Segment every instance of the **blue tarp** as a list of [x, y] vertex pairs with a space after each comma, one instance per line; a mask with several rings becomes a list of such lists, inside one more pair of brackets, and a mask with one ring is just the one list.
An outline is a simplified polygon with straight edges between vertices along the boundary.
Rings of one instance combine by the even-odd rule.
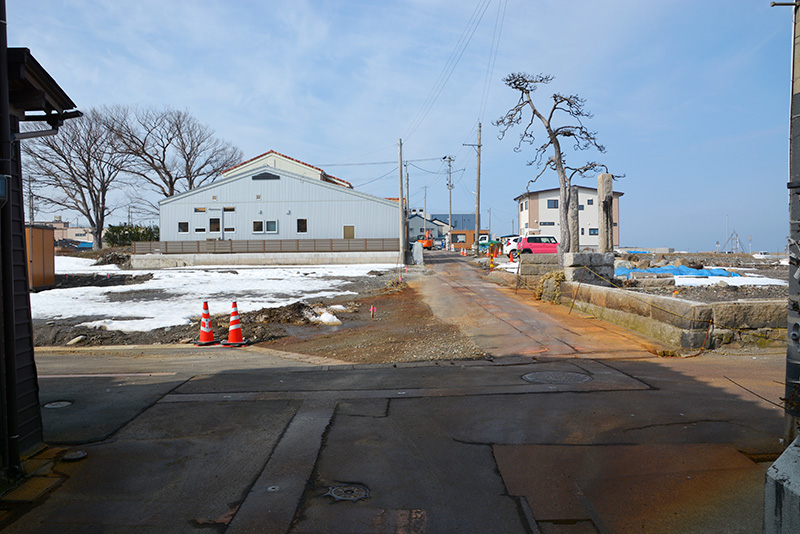
[[676, 276], [695, 276], [700, 277], [719, 276], [728, 277], [741, 276], [740, 274], [720, 268], [702, 269], [695, 269], [685, 266], [674, 266], [668, 265], [668, 266], [645, 269], [631, 268], [615, 268], [615, 276], [626, 277], [632, 272], [657, 273], [670, 273]]

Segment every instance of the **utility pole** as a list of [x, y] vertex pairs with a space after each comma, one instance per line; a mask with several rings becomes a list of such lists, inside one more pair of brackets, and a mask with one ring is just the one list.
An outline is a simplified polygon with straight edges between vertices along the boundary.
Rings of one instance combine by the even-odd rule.
[[798, 434], [798, 424], [800, 417], [800, 287], [798, 267], [800, 267], [800, 5], [796, 2], [774, 2], [770, 5], [793, 6], [793, 27], [792, 76], [790, 114], [789, 180], [788, 182], [789, 196], [789, 288], [787, 326], [788, 337], [787, 346], [785, 388], [785, 437], [790, 444]]
[[448, 209], [448, 224], [449, 228], [448, 235], [448, 250], [449, 248], [451, 238], [450, 233], [452, 230], [452, 190], [453, 188], [451, 180], [452, 163], [455, 157], [449, 155], [442, 158], [448, 162], [448, 180], [447, 184], [449, 200]]
[[400, 232], [399, 239], [400, 264], [405, 264], [405, 257], [407, 237], [407, 233], [406, 229], [407, 219], [405, 211], [403, 188], [403, 170], [402, 147], [402, 139], [398, 139], [398, 152], [399, 190], [399, 196], [398, 200], [399, 204], [399, 228]]
[[410, 212], [411, 208], [410, 203], [410, 189], [409, 182], [408, 161], [404, 164], [405, 166], [405, 197], [408, 205], [407, 208], [408, 214], [410, 217]]
[[479, 121], [478, 126], [477, 144], [464, 144], [464, 146], [471, 146], [476, 147], [477, 153], [477, 164], [476, 187], [476, 200], [475, 223], [474, 243], [476, 255], [479, 249], [478, 245], [480, 232], [480, 186], [481, 164], [481, 124]]
[[491, 238], [491, 229], [492, 219], [491, 212], [491, 208], [488, 208], [488, 214], [489, 218], [488, 229], [489, 235]]
[[424, 224], [424, 234], [427, 239], [427, 190], [428, 186], [423, 186], [424, 192], [424, 204], [423, 208]]

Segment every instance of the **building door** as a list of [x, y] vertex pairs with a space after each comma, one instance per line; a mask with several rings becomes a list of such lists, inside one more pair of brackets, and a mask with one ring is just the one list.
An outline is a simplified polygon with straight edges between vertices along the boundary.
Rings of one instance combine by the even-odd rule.
[[353, 225], [346, 225], [344, 226], [343, 227], [343, 238], [346, 239], [355, 239], [355, 226]]

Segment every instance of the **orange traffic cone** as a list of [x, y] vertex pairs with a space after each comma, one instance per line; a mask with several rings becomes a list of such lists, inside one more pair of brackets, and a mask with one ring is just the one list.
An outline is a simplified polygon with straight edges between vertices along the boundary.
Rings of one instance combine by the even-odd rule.
[[200, 329], [201, 330], [199, 338], [194, 344], [197, 346], [205, 346], [218, 344], [220, 342], [214, 338], [208, 306], [207, 302], [203, 302], [203, 308]]
[[251, 341], [243, 339], [238, 313], [237, 303], [233, 301], [232, 306], [228, 336], [228, 340], [220, 342], [222, 345], [230, 347], [237, 347], [249, 345]]

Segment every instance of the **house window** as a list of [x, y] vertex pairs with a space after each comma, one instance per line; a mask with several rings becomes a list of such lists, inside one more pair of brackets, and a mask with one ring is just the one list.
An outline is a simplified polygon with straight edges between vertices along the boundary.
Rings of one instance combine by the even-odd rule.
[[547, 208], [550, 209], [557, 209], [558, 207], [558, 200], [556, 199], [551, 199], [547, 200]]
[[206, 212], [206, 208], [204, 207], [195, 207], [194, 210], [195, 213], [202, 213]]
[[263, 233], [264, 231], [264, 222], [262, 221], [253, 221], [253, 233]]
[[580, 211], [584, 210], [584, 205], [580, 204], [578, 206], [578, 210]]
[[196, 227], [195, 229], [195, 233], [205, 233], [206, 231], [207, 230], [203, 227]]
[[266, 222], [266, 232], [269, 233], [276, 233], [278, 232], [278, 228], [277, 221], [275, 220], [269, 220], [267, 221]]
[[235, 212], [236, 208], [234, 207], [224, 207], [223, 210], [225, 212]]
[[555, 222], [542, 221], [541, 223], [540, 221], [540, 226], [555, 226]]
[[189, 231], [189, 223], [187, 222], [178, 222], [178, 233], [188, 233]]
[[587, 199], [587, 204], [589, 205], [593, 205], [593, 199]]
[[595, 228], [590, 228], [589, 231], [589, 235], [591, 236], [595, 235], [599, 235], [599, 229]]
[[307, 219], [297, 219], [297, 232], [300, 233], [307, 233]]
[[218, 218], [210, 218], [209, 221], [209, 232], [220, 232], [220, 219]]

